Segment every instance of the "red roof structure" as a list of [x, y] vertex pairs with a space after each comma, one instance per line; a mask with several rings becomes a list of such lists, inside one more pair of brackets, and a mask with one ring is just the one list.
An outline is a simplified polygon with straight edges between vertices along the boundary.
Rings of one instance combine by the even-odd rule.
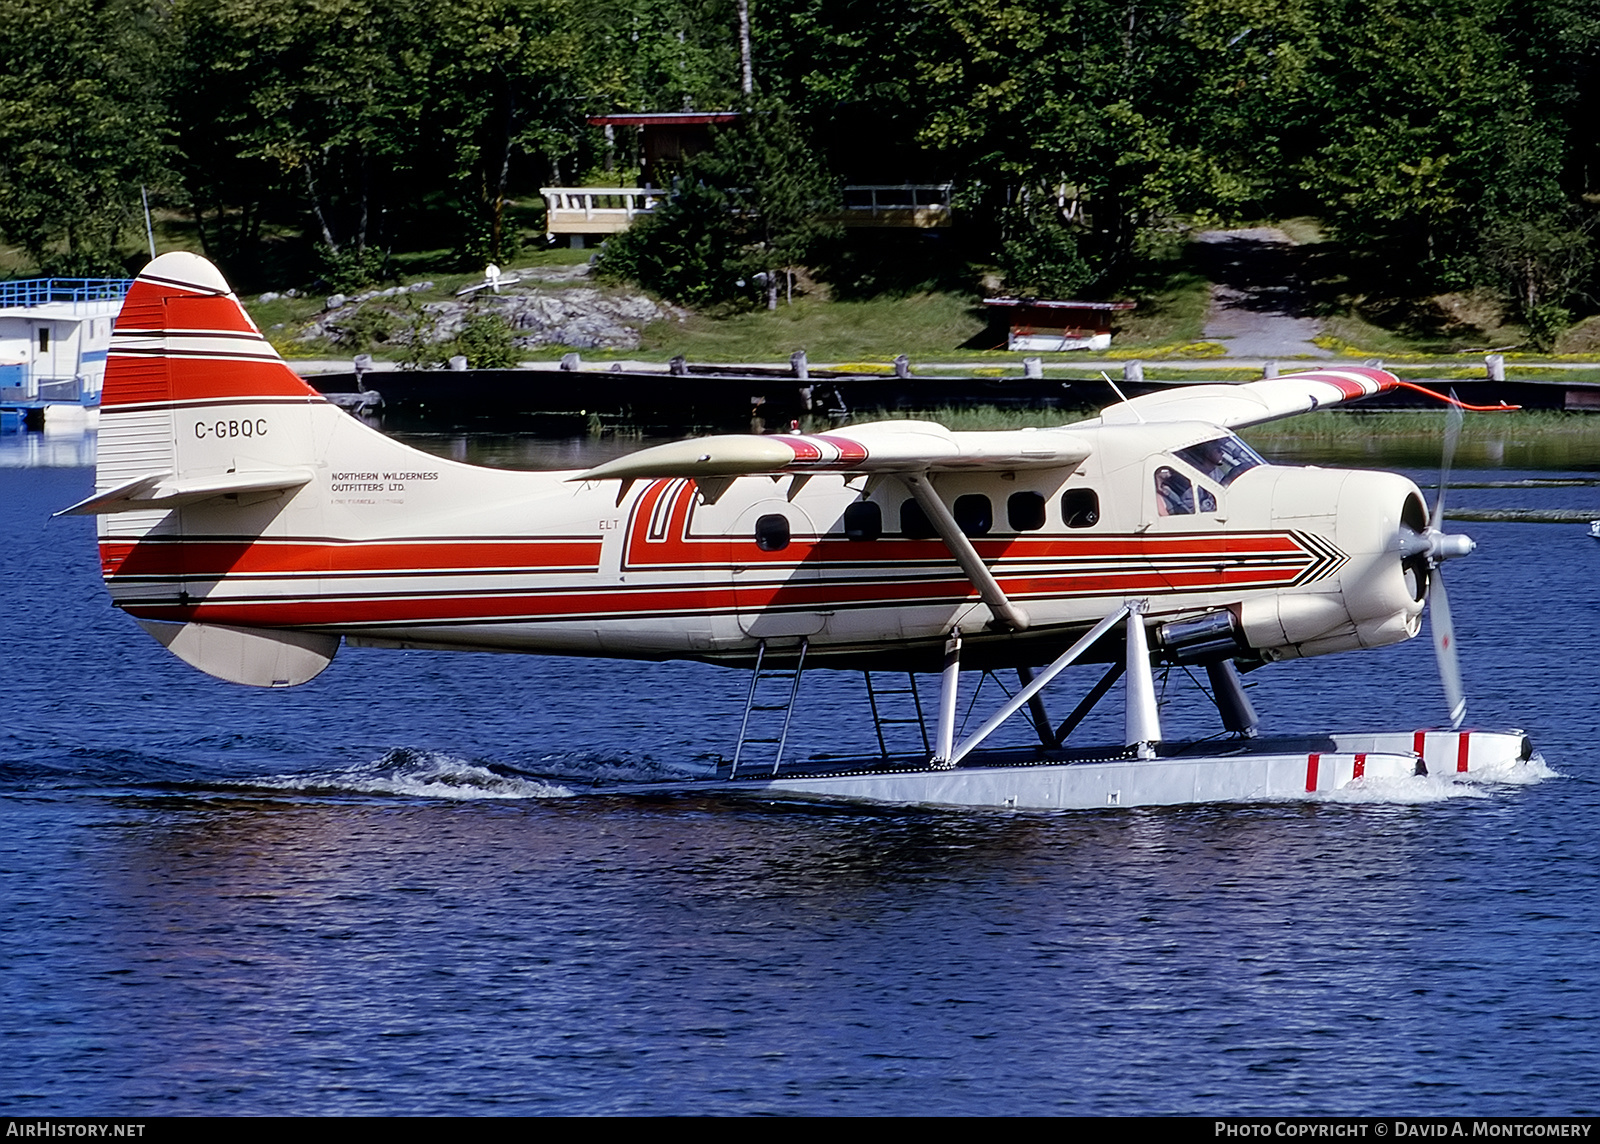
[[641, 179], [646, 186], [668, 186], [674, 169], [686, 159], [710, 148], [712, 127], [738, 122], [742, 114], [734, 111], [715, 112], [667, 112], [619, 113], [587, 117], [589, 125], [607, 127], [629, 127], [639, 129], [641, 145]]

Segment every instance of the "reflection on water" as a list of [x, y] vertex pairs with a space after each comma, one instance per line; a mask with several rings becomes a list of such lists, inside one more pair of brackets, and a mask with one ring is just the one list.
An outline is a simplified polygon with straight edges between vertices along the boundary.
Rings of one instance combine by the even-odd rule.
[[96, 433], [84, 430], [81, 425], [59, 432], [16, 432], [0, 433], [0, 468], [61, 468], [92, 467], [95, 462]]
[[[1565, 778], [1456, 796], [1439, 776], [1429, 801], [1309, 802], [1023, 815], [592, 795], [593, 781], [701, 770], [737, 737], [746, 679], [714, 666], [350, 648], [307, 688], [256, 691], [206, 678], [167, 654], [105, 599], [89, 519], [48, 515], [87, 494], [94, 438], [0, 437], [0, 525], [15, 590], [0, 613], [9, 701], [0, 736], [0, 970], [8, 987], [0, 1103], [38, 1115], [606, 1113], [667, 1114], [1571, 1114], [1592, 1111], [1600, 892], [1593, 710], [1600, 664], [1588, 651], [1600, 605], [1600, 550], [1581, 528], [1496, 522], [1471, 529], [1480, 551], [1449, 569], [1474, 724], [1522, 726]], [[1352, 725], [1413, 727], [1443, 713], [1431, 649], [1421, 638], [1373, 653], [1283, 662], [1246, 677], [1271, 731]], [[869, 739], [862, 680], [850, 672], [816, 671], [792, 729], [797, 754]], [[479, 462], [576, 468], [647, 442], [457, 436], [411, 438], [436, 453]], [[1483, 487], [1551, 467], [1556, 451], [1459, 466], [1463, 502], [1574, 505], [1594, 500], [1593, 486]], [[1319, 459], [1438, 472], [1435, 448]], [[1215, 724], [1202, 696], [1173, 680], [1162, 720]]]
[[[628, 431], [609, 431], [602, 435], [544, 436], [512, 431], [458, 431], [444, 432], [396, 431], [389, 436], [429, 454], [464, 463], [504, 469], [561, 470], [589, 467], [675, 438], [652, 437]], [[1349, 467], [1437, 469], [1441, 459], [1442, 428], [1439, 436], [1382, 434], [1350, 437], [1295, 437], [1276, 433], [1251, 440], [1251, 444], [1267, 459], [1284, 464], [1316, 464]], [[1600, 453], [1592, 434], [1543, 431], [1509, 417], [1504, 432], [1491, 437], [1473, 436], [1460, 441], [1455, 460], [1457, 468], [1587, 471], [1600, 471]], [[73, 424], [53, 431], [0, 433], [0, 468], [93, 466], [96, 433]]]

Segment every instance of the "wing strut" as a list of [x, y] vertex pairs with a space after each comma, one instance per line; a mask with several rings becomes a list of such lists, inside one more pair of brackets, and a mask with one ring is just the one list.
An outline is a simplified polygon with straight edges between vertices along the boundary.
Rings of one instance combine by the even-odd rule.
[[990, 626], [1003, 630], [1019, 632], [1028, 629], [1029, 619], [1024, 610], [1010, 601], [942, 500], [932, 488], [926, 473], [904, 473], [899, 475], [958, 564], [995, 617]]

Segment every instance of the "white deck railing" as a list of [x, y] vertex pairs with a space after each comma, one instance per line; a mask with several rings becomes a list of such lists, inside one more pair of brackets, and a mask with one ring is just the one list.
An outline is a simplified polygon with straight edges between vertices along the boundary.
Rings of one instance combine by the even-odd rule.
[[[638, 215], [650, 213], [666, 200], [670, 192], [657, 188], [583, 187], [546, 187], [539, 190], [547, 204], [547, 234], [611, 234], [627, 229]], [[834, 217], [845, 226], [936, 227], [950, 226], [952, 184], [849, 185], [843, 188], [843, 209]]]
[[654, 188], [588, 187], [576, 188], [546, 187], [539, 190], [547, 204], [547, 234], [611, 234], [627, 229], [637, 215], [650, 213], [665, 200], [667, 192]]

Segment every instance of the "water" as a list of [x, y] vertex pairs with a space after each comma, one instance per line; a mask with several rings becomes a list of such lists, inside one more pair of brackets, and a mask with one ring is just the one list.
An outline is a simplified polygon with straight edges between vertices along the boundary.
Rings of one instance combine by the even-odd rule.
[[[346, 649], [323, 677], [297, 691], [257, 692], [212, 681], [174, 660], [109, 606], [97, 577], [91, 521], [46, 517], [90, 490], [84, 448], [17, 435], [0, 438], [0, 512], [8, 601], [0, 613], [7, 701], [0, 733], [0, 958], [5, 984], [0, 1102], [18, 1114], [598, 1113], [1563, 1114], [1596, 1112], [1597, 871], [1594, 696], [1599, 547], [1574, 525], [1474, 524], [1479, 553], [1448, 568], [1475, 724], [1526, 727], [1548, 763], [1518, 784], [1425, 783], [1281, 804], [1042, 814], [869, 809], [586, 794], [594, 783], [703, 774], [736, 735], [743, 677], [711, 667]], [[1270, 731], [1437, 722], [1442, 705], [1426, 639], [1380, 652], [1277, 665], [1247, 677]], [[816, 672], [797, 734], [804, 748], [869, 734], [857, 677]], [[1457, 490], [1452, 505], [1600, 507], [1600, 489]], [[1201, 703], [1173, 679], [1171, 719], [1202, 728]], [[1554, 473], [1472, 467], [1463, 481]]]

